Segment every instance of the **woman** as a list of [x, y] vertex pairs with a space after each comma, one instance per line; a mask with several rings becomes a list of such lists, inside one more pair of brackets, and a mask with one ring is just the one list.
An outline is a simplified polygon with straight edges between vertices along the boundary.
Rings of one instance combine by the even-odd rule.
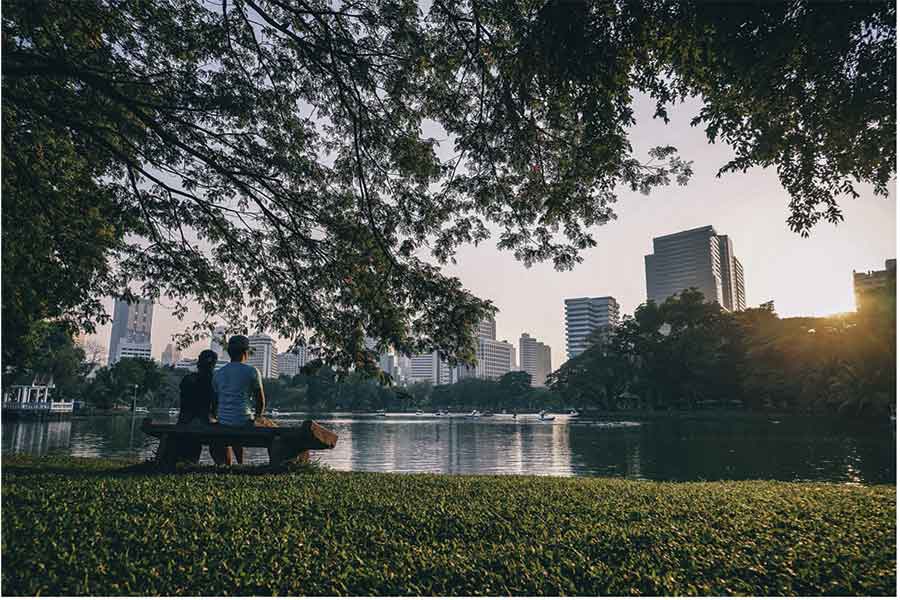
[[[216, 398], [212, 384], [213, 372], [218, 359], [218, 354], [211, 350], [205, 350], [198, 356], [197, 373], [190, 373], [184, 377], [180, 385], [180, 412], [178, 420], [179, 424], [199, 423], [207, 424], [214, 420], [216, 412]], [[198, 463], [202, 450], [202, 445], [196, 442], [184, 441], [179, 446], [179, 456], [180, 460], [194, 463]], [[228, 448], [210, 445], [209, 452], [216, 464], [230, 463]]]

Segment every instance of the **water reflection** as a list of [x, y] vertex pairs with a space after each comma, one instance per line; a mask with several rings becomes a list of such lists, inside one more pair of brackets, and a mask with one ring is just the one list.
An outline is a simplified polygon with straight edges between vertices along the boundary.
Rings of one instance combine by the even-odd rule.
[[[637, 479], [670, 480], [769, 479], [793, 481], [829, 481], [849, 483], [893, 483], [896, 479], [895, 433], [889, 425], [848, 425], [827, 419], [733, 420], [710, 418], [657, 418], [644, 421], [594, 421], [560, 418], [549, 424], [530, 418], [495, 417], [476, 420], [405, 416], [314, 415], [316, 419], [340, 434], [336, 449], [313, 454], [324, 464], [340, 470], [406, 472], [621, 476]], [[21, 452], [38, 455], [60, 450], [76, 456], [152, 458], [158, 442], [140, 432], [140, 417], [98, 417], [49, 422], [2, 422], [2, 453]], [[267, 462], [265, 449], [247, 449], [248, 462]], [[284, 425], [296, 425], [308, 415], [295, 415], [281, 420]], [[202, 460], [211, 462], [205, 451]]]
[[58, 450], [67, 449], [70, 445], [72, 426], [71, 421], [64, 420], [62, 421], [51, 421], [43, 423], [38, 426], [34, 423], [24, 422], [12, 422], [8, 424], [4, 422], [2, 432], [4, 453], [7, 449], [7, 444], [17, 452], [35, 455], [42, 455]]

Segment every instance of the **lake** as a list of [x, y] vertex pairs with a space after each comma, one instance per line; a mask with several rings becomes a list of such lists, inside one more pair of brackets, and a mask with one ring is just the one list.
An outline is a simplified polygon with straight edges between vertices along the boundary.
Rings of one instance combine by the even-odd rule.
[[[592, 419], [558, 416], [554, 422], [541, 422], [533, 415], [483, 417], [478, 419], [390, 414], [386, 417], [339, 413], [310, 415], [291, 413], [276, 420], [285, 426], [296, 425], [310, 416], [340, 435], [336, 449], [312, 454], [315, 459], [335, 469], [359, 471], [578, 476], [612, 476], [636, 479], [681, 481], [761, 479], [875, 484], [896, 482], [896, 429], [891, 423], [846, 424], [832, 419], [789, 417], [771, 418], [746, 417], [728, 418], [705, 415], [632, 419]], [[80, 457], [151, 458], [158, 442], [140, 432], [140, 416], [77, 417], [66, 421], [37, 422], [4, 420], [2, 426], [2, 453], [65, 453]], [[248, 462], [267, 462], [265, 449], [247, 449]], [[211, 462], [205, 449], [202, 462]], [[174, 418], [153, 417], [174, 422]]]

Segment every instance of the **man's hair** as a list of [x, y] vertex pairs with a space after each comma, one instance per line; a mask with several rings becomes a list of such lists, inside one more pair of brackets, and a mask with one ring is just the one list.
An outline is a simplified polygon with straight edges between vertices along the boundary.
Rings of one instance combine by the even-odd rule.
[[235, 348], [230, 346], [226, 349], [232, 361], [239, 361], [244, 353], [248, 353], [250, 351], [245, 348]]

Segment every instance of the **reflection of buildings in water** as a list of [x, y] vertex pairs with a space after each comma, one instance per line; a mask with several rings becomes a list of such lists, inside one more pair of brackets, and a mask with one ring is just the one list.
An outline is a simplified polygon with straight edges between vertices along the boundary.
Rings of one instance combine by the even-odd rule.
[[549, 463], [547, 468], [548, 474], [564, 476], [569, 476], [573, 474], [571, 459], [571, 452], [569, 444], [569, 426], [565, 423], [554, 423], [551, 425], [552, 431], [550, 442]]
[[859, 468], [862, 461], [855, 445], [851, 441], [848, 445], [846, 456], [846, 482], [849, 483], [859, 484], [863, 482]]
[[506, 464], [507, 472], [513, 474], [524, 474], [524, 460], [521, 425], [517, 423], [511, 435], [508, 439], [509, 441]]
[[641, 463], [641, 448], [640, 444], [635, 444], [632, 448], [626, 460], [626, 469], [625, 474], [628, 478], [639, 479], [643, 479], [643, 475]]
[[3, 449], [13, 453], [23, 453], [33, 455], [42, 455], [52, 450], [70, 447], [72, 422], [67, 420], [59, 421], [9, 421], [3, 425]]

